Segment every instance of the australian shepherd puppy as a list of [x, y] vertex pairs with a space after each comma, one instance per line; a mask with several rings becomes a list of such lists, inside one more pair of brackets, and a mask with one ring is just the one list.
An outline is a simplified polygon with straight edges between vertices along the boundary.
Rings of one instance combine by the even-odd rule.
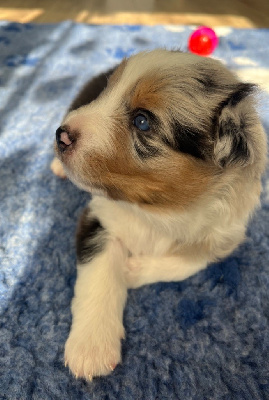
[[72, 306], [72, 328], [65, 347], [65, 361], [75, 376], [91, 380], [95, 376], [110, 374], [121, 360], [121, 341], [124, 337], [123, 312], [128, 289], [161, 281], [181, 281], [203, 269], [209, 264], [229, 255], [244, 239], [246, 226], [253, 211], [259, 204], [261, 177], [266, 161], [266, 142], [265, 135], [255, 108], [253, 85], [241, 82], [218, 61], [176, 51], [156, 50], [151, 52], [143, 52], [123, 60], [118, 67], [99, 76], [88, 83], [74, 102], [57, 131], [55, 148], [58, 158], [53, 161], [52, 168], [60, 177], [66, 175], [79, 187], [93, 194], [92, 200], [82, 214], [77, 231], [77, 278]]

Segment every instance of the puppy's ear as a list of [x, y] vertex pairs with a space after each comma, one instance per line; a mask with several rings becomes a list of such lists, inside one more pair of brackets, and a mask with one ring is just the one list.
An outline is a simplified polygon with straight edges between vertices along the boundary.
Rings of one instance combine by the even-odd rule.
[[256, 88], [255, 85], [244, 83], [239, 83], [225, 101], [220, 104], [216, 112], [213, 122], [215, 132], [214, 139], [214, 160], [217, 165], [223, 168], [232, 165], [239, 165], [244, 166], [253, 162], [253, 149], [252, 142], [253, 128], [255, 124], [256, 116], [251, 97]]

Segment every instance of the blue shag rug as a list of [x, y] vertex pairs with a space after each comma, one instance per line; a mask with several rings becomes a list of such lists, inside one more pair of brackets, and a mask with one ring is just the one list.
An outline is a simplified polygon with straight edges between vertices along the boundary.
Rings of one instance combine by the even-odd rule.
[[[124, 57], [138, 51], [162, 46], [186, 50], [190, 28], [177, 26], [150, 27], [128, 26], [92, 26], [66, 22], [54, 25], [24, 25], [0, 22], [0, 130], [0, 339], [0, 400], [66, 400], [70, 399], [95, 400], [192, 400], [269, 399], [269, 170], [265, 176], [261, 210], [257, 211], [249, 227], [247, 240], [232, 256], [183, 282], [151, 285], [130, 292], [124, 316], [126, 339], [123, 344], [123, 361], [111, 376], [96, 379], [91, 383], [75, 379], [63, 365], [63, 352], [71, 321], [70, 305], [76, 275], [75, 262], [74, 233], [78, 216], [89, 196], [68, 182], [60, 180], [51, 173], [49, 166], [53, 156], [54, 133], [70, 103], [81, 86], [92, 76], [116, 64]], [[266, 49], [269, 39], [269, 30], [238, 30], [223, 28], [217, 30], [221, 42], [213, 56], [221, 59], [244, 79], [260, 83], [265, 89], [259, 100], [260, 111], [265, 128], [269, 132], [268, 98], [269, 92], [269, 53]]]

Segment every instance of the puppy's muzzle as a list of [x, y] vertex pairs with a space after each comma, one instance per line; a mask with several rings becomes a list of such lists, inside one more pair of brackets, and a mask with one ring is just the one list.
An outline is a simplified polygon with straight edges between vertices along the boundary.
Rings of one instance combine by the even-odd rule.
[[72, 147], [72, 145], [75, 141], [75, 139], [73, 135], [65, 128], [63, 127], [59, 127], [56, 131], [56, 138], [57, 146], [60, 152], [63, 152]]

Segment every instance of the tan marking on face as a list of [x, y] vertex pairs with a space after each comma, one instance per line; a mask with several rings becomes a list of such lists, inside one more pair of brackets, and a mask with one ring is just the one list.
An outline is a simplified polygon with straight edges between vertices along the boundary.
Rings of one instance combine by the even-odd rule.
[[127, 163], [121, 163], [121, 168], [125, 171], [123, 173], [115, 168], [114, 160], [108, 159], [103, 161], [107, 168], [107, 172], [102, 171], [102, 183], [107, 189], [110, 196], [116, 200], [126, 200], [138, 204], [143, 207], [153, 207], [160, 210], [169, 208], [176, 209], [184, 209], [189, 205], [207, 189], [213, 177], [209, 168], [202, 167], [185, 155], [179, 156], [176, 155], [172, 158], [161, 158], [158, 169], [154, 168], [147, 171], [138, 171], [138, 169]]
[[142, 207], [160, 210], [171, 209], [184, 209], [189, 205], [199, 196], [208, 189], [210, 183], [214, 177], [214, 170], [201, 161], [194, 159], [190, 156], [167, 149], [165, 154], [146, 161], [145, 165], [135, 157], [132, 143], [131, 134], [128, 128], [121, 125], [121, 129], [114, 127], [112, 146], [109, 153], [101, 153], [97, 151], [92, 151], [86, 154], [82, 163], [80, 162], [78, 175], [82, 177], [84, 182], [90, 182], [98, 188], [103, 188], [113, 200], [123, 200], [138, 204]]
[[143, 108], [151, 110], [156, 110], [161, 109], [164, 105], [167, 98], [167, 94], [165, 88], [167, 87], [167, 83], [162, 78], [158, 72], [152, 72], [147, 76], [141, 78], [135, 86], [131, 94], [130, 105], [133, 109], [139, 108]]

